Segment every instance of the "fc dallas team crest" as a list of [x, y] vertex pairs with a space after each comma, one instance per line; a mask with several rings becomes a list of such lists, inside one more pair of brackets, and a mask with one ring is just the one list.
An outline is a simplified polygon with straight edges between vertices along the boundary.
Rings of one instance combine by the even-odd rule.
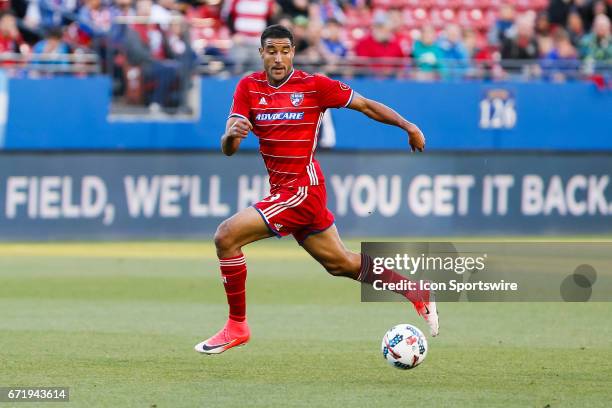
[[290, 95], [290, 99], [292, 104], [297, 107], [298, 106], [302, 103], [304, 98], [304, 94], [300, 92], [295, 92]]

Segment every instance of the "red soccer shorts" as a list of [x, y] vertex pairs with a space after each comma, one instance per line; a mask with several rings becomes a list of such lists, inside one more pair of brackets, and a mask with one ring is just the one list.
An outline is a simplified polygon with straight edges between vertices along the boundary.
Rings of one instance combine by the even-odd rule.
[[300, 244], [309, 236], [323, 231], [332, 226], [334, 222], [334, 216], [326, 206], [327, 199], [325, 185], [315, 185], [317, 186], [285, 187], [272, 191], [270, 195], [253, 206], [260, 214], [270, 230], [279, 238], [291, 234]]

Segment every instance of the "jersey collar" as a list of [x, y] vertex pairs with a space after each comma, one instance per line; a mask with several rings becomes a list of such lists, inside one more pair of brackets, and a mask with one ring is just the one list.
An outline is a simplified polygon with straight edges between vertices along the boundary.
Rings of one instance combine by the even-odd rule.
[[268, 85], [269, 86], [275, 89], [279, 89], [280, 88], [289, 81], [295, 72], [295, 71], [294, 67], [291, 72], [286, 79], [282, 83], [277, 86], [274, 86], [270, 84], [266, 75], [266, 81]]

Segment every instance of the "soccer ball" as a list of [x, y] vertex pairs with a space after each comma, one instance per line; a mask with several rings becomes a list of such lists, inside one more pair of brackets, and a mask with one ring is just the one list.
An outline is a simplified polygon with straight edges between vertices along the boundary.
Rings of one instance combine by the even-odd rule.
[[427, 341], [423, 333], [416, 327], [409, 324], [399, 324], [387, 331], [383, 338], [381, 347], [383, 356], [388, 363], [393, 366], [400, 369], [411, 369], [417, 366], [423, 362], [427, 354], [428, 346]]

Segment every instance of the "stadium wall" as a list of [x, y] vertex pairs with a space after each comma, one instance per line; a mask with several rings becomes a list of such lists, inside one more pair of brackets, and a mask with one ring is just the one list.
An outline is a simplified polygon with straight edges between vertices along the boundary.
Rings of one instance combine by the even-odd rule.
[[[581, 150], [586, 151], [601, 150], [612, 151], [612, 92], [598, 90], [593, 84], [580, 82], [563, 84], [537, 83], [440, 82], [432, 83], [418, 83], [392, 80], [356, 79], [347, 82], [363, 95], [384, 101], [420, 125], [427, 136], [429, 150]], [[237, 79], [204, 78], [199, 82], [201, 89], [201, 104], [196, 119], [172, 122], [137, 120], [132, 121], [116, 120], [109, 116], [110, 96], [110, 81], [103, 76], [86, 78], [62, 77], [39, 79], [11, 79], [4, 85], [0, 74], [0, 120], [0, 140], [0, 147], [7, 150], [122, 149], [160, 150], [165, 149], [217, 149]], [[336, 149], [405, 149], [405, 139], [399, 130], [383, 126], [349, 110], [332, 110], [337, 138]], [[244, 148], [256, 150], [256, 138], [251, 136], [244, 142]]]
[[[612, 230], [612, 161], [607, 153], [576, 154], [552, 153], [536, 155], [512, 153], [424, 154], [363, 152], [359, 153], [323, 152], [319, 156], [327, 177], [329, 208], [336, 214], [338, 227], [346, 236], [444, 236], [498, 234], [610, 234]], [[210, 238], [221, 220], [264, 196], [267, 191], [267, 181], [260, 157], [253, 152], [244, 152], [229, 159], [218, 153], [108, 153], [0, 153], [0, 240], [175, 238]]]

